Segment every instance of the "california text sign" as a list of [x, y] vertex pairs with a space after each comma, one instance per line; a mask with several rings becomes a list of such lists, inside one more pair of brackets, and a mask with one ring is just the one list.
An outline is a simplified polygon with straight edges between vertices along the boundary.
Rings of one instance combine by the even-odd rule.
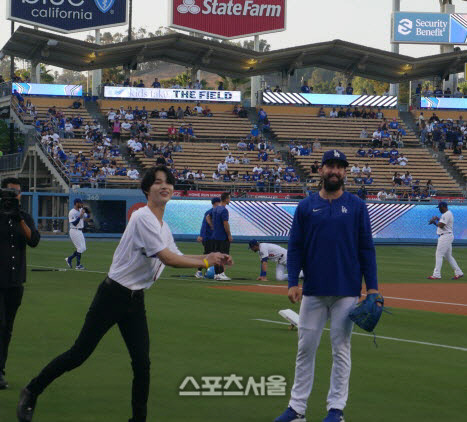
[[282, 31], [286, 29], [286, 12], [287, 0], [169, 0], [169, 18], [170, 26], [188, 31], [192, 31], [224, 39], [237, 38], [266, 33]]
[[7, 15], [8, 19], [54, 30], [59, 32], [68, 33], [121, 25], [127, 23], [127, 0], [7, 0]]

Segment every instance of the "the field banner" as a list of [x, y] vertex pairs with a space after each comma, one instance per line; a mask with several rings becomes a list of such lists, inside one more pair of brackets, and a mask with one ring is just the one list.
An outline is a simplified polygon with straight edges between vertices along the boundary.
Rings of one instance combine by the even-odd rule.
[[116, 87], [106, 86], [104, 90], [104, 97], [109, 98], [136, 99], [161, 100], [195, 101], [206, 102], [241, 102], [241, 91], [226, 91], [204, 90], [174, 89], [147, 88], [127, 87]]

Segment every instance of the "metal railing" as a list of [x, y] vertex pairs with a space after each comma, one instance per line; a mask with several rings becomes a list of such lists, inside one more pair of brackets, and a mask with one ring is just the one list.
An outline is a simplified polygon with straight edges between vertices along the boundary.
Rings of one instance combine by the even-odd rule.
[[23, 157], [23, 153], [17, 153], [13, 154], [10, 154], [0, 157], [0, 172], [4, 172], [16, 170], [21, 168], [22, 164]]
[[0, 97], [3, 97], [12, 95], [12, 83], [10, 80], [9, 82], [5, 82], [0, 84]]

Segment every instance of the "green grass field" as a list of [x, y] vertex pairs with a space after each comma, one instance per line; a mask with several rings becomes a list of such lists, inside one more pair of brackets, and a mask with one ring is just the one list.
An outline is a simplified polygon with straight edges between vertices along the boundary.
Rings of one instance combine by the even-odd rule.
[[[286, 308], [298, 310], [285, 296], [229, 291], [210, 288], [218, 283], [200, 281], [191, 277], [194, 271], [167, 268], [158, 282], [146, 294], [146, 305], [151, 337], [151, 385], [148, 422], [260, 422], [271, 422], [286, 408], [293, 380], [297, 338], [296, 332], [289, 331], [286, 325], [272, 324], [253, 320], [259, 318], [282, 321], [276, 311]], [[467, 350], [456, 350], [427, 345], [380, 339], [376, 349], [371, 337], [353, 336], [353, 363], [349, 400], [345, 413], [347, 422], [396, 422], [459, 421], [466, 418], [466, 400]], [[15, 408], [20, 389], [48, 362], [71, 345], [79, 331], [94, 293], [109, 267], [116, 242], [90, 241], [82, 262], [90, 272], [28, 272], [27, 288], [16, 322], [7, 369], [10, 390], [0, 391], [0, 422], [15, 422]], [[105, 337], [89, 360], [82, 366], [54, 382], [38, 400], [34, 422], [126, 422], [130, 416], [131, 367], [128, 354], [116, 327]], [[381, 336], [467, 348], [467, 318], [463, 316], [399, 309], [394, 309], [394, 316], [384, 315], [376, 333]], [[202, 376], [228, 376], [232, 374], [247, 378], [277, 375], [285, 376], [287, 383], [286, 396], [198, 397], [180, 397], [178, 388], [186, 376], [193, 376], [200, 384]], [[378, 247], [379, 282], [425, 283], [434, 266], [434, 247]], [[331, 365], [329, 331], [324, 331], [317, 358], [314, 389], [309, 401], [307, 420], [315, 422], [323, 420]], [[64, 257], [72, 251], [71, 241], [42, 241], [37, 249], [28, 251], [28, 265], [65, 268]], [[234, 245], [232, 252], [237, 265], [227, 271], [230, 276], [248, 279], [236, 282], [248, 284], [259, 274], [259, 259], [244, 245]], [[467, 270], [467, 249], [454, 248], [454, 255], [462, 269]], [[180, 249], [186, 253], [200, 253], [200, 245], [180, 242]], [[442, 282], [450, 282], [451, 272], [445, 262]], [[182, 274], [190, 277], [172, 277]]]

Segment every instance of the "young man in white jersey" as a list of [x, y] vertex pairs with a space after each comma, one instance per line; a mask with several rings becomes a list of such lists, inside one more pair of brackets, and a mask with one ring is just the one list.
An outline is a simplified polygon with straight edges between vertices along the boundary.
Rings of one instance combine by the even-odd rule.
[[89, 216], [84, 208], [82, 199], [76, 198], [74, 201], [74, 206], [69, 213], [69, 235], [76, 250], [73, 254], [65, 259], [67, 265], [71, 268], [73, 268], [72, 261], [76, 256], [77, 264], [75, 269], [80, 270], [86, 269], [81, 264], [81, 256], [86, 250], [86, 245], [85, 238], [82, 231], [84, 227], [84, 220], [90, 217]]
[[[288, 279], [287, 270], [287, 249], [277, 245], [269, 243], [260, 243], [255, 239], [249, 240], [249, 248], [254, 252], [259, 252], [259, 256], [261, 261], [261, 265], [260, 276], [258, 276], [257, 281], [268, 281], [267, 278], [268, 261], [272, 261], [277, 263], [276, 268], [276, 281], [284, 281]], [[300, 278], [303, 278], [303, 272], [300, 272]]]
[[446, 202], [442, 201], [437, 206], [442, 214], [441, 218], [435, 217], [430, 220], [430, 224], [433, 224], [437, 226], [437, 230], [438, 240], [436, 252], [436, 263], [433, 275], [427, 278], [432, 280], [441, 279], [441, 270], [444, 257], [449, 263], [454, 271], [454, 275], [453, 280], [457, 280], [465, 276], [452, 255], [452, 243], [454, 239], [453, 229], [454, 219], [452, 212], [448, 210], [448, 206]]
[[[55, 379], [84, 363], [110, 328], [117, 324], [130, 354], [133, 371], [132, 403], [133, 415], [129, 422], [147, 422], [147, 403], [149, 392], [150, 366], [149, 353], [149, 337], [144, 300], [144, 292], [160, 277], [165, 265], [181, 268], [196, 268], [200, 266], [207, 268], [213, 265], [232, 265], [231, 256], [220, 253], [212, 253], [208, 255], [185, 256], [178, 250], [169, 227], [163, 220], [165, 207], [173, 195], [175, 180], [170, 170], [162, 165], [148, 170], [142, 180], [141, 188], [148, 200], [147, 206], [139, 209], [133, 213], [113, 257], [112, 263], [108, 275], [100, 285], [88, 312], [82, 329], [74, 345], [67, 351], [53, 360], [22, 390], [17, 408], [18, 422], [31, 422], [37, 398]], [[56, 421], [60, 419], [57, 413]]]

